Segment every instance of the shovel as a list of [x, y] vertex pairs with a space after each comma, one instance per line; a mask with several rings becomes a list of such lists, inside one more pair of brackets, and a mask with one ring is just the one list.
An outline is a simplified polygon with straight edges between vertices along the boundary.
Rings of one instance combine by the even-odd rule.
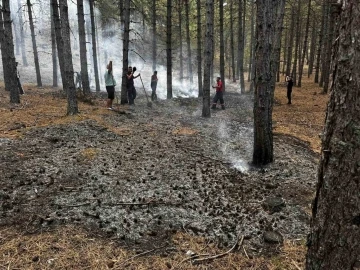
[[147, 100], [147, 105], [148, 107], [152, 107], [152, 102], [150, 101], [149, 100], [148, 96], [145, 89], [141, 75], [140, 73], [140, 79], [142, 83], [144, 92]]

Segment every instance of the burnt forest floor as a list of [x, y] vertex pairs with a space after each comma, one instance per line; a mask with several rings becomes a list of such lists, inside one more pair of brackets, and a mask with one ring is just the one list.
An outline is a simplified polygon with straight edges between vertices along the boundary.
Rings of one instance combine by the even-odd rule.
[[[316, 182], [316, 173], [320, 147], [319, 135], [323, 126], [327, 96], [319, 94], [322, 90], [309, 81], [305, 81], [302, 88], [293, 88], [293, 105], [286, 105], [286, 89], [283, 84], [278, 84], [275, 94], [274, 114], [274, 163], [260, 168], [251, 167], [253, 134], [252, 95], [236, 93], [235, 85], [228, 83], [225, 98], [227, 110], [214, 110], [210, 119], [201, 118], [201, 100], [194, 98], [177, 98], [155, 102], [150, 108], [142, 95], [138, 97], [134, 108], [117, 105], [115, 112], [104, 108], [106, 95], [102, 93], [87, 101], [79, 101], [80, 115], [66, 117], [66, 98], [58, 91], [50, 88], [38, 89], [27, 85], [20, 105], [9, 105], [8, 92], [0, 88], [0, 255], [0, 269], [300, 269], [304, 266], [305, 245]], [[208, 256], [223, 253], [231, 249], [231, 253], [208, 261]]]

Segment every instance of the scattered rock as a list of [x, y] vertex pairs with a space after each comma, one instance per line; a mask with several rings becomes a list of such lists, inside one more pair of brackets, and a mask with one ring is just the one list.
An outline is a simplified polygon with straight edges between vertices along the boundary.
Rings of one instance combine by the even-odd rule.
[[280, 197], [270, 197], [264, 200], [262, 207], [263, 205], [264, 210], [269, 211], [272, 215], [272, 213], [279, 212], [283, 209], [282, 208], [286, 206], [284, 200]]
[[279, 244], [283, 243], [283, 236], [279, 233], [275, 231], [266, 231], [263, 236], [264, 237], [264, 241], [271, 244]]

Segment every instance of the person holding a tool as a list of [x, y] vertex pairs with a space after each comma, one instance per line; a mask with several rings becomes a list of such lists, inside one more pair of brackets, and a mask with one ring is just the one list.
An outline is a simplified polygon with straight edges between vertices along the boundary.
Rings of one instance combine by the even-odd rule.
[[140, 76], [140, 72], [137, 76], [134, 76], [134, 72], [136, 71], [136, 67], [133, 67], [129, 66], [127, 76], [127, 88], [129, 105], [134, 105], [134, 100], [136, 97], [136, 90], [134, 86], [134, 79]]

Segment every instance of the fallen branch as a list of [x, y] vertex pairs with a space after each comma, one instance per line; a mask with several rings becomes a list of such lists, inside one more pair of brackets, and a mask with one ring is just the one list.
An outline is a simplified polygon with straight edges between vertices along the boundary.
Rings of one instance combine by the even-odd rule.
[[294, 260], [292, 260], [293, 265], [299, 270], [300, 270], [302, 269], [298, 266]]
[[178, 267], [183, 263], [190, 260], [204, 256], [208, 256], [211, 254], [197, 254], [199, 255], [195, 255], [188, 258], [184, 259], [176, 265], [173, 269], [174, 270]]
[[233, 251], [238, 244], [238, 242], [240, 247], [241, 246], [243, 242], [244, 238], [244, 236], [242, 236], [240, 242], [239, 244], [239, 238], [238, 237], [234, 245], [227, 251], [223, 253], [208, 257], [200, 259], [196, 259], [192, 262], [195, 264], [197, 264], [205, 261], [212, 260], [223, 257]]
[[138, 257], [148, 254], [157, 250], [162, 249], [166, 247], [166, 245], [156, 248], [154, 248], [154, 249], [143, 252], [133, 256], [128, 259], [125, 260], [119, 263], [119, 265], [121, 265], [125, 264], [125, 263], [130, 261]]

